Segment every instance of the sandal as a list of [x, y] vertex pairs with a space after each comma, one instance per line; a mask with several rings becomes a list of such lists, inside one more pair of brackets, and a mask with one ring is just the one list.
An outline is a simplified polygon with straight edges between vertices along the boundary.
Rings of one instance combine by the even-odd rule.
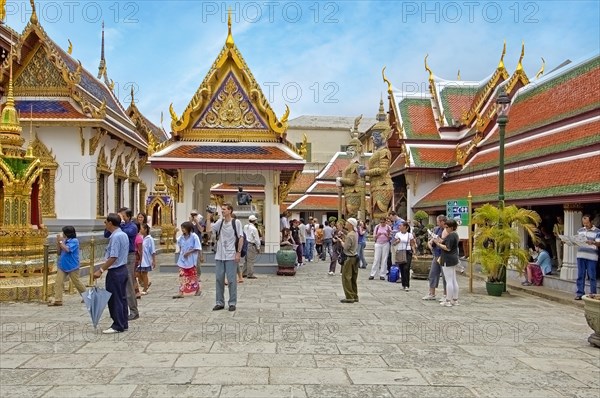
[[237, 283], [243, 283], [244, 282], [242, 278], [241, 280], [238, 280]]
[[183, 298], [184, 297], [183, 294], [175, 294], [177, 295], [173, 295], [172, 298], [175, 299]]

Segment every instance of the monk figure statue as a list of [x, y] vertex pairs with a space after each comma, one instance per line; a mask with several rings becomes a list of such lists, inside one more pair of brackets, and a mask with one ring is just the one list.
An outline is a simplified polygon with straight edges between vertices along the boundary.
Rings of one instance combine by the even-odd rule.
[[336, 178], [336, 186], [343, 187], [343, 191], [345, 199], [345, 211], [346, 219], [350, 217], [358, 218], [361, 205], [365, 199], [366, 194], [365, 189], [365, 180], [359, 176], [360, 161], [362, 154], [362, 143], [356, 138], [352, 138], [347, 147], [347, 153], [350, 158], [350, 164], [342, 171], [342, 176]]
[[391, 153], [387, 146], [387, 139], [391, 130], [387, 121], [383, 122], [379, 122], [378, 125], [384, 123], [388, 126], [383, 129], [377, 129], [377, 124], [373, 129], [373, 133], [372, 137], [374, 145], [374, 152], [368, 162], [368, 170], [361, 166], [359, 168], [359, 175], [362, 177], [368, 176], [370, 185], [371, 209], [371, 219], [376, 220], [387, 217], [389, 212], [394, 188], [389, 172], [391, 161]]

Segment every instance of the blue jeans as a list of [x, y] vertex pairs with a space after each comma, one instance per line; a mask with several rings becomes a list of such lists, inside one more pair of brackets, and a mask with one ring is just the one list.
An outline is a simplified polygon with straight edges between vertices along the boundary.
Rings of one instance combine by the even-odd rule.
[[364, 241], [358, 244], [358, 253], [359, 263], [359, 267], [364, 268], [368, 267], [367, 266], [367, 263], [365, 258], [364, 255], [364, 250], [366, 246], [366, 242]]
[[587, 259], [577, 258], [577, 266], [578, 270], [577, 281], [577, 289], [576, 296], [583, 296], [585, 293], [585, 280], [586, 274], [589, 279], [590, 287], [590, 294], [597, 294], [596, 279], [596, 273], [597, 261]]
[[329, 254], [331, 259], [332, 257], [332, 250], [333, 240], [331, 239], [324, 239], [323, 244], [322, 259], [325, 260], [326, 260], [326, 255]]
[[127, 265], [123, 265], [112, 269], [108, 269], [106, 277], [105, 286], [106, 290], [112, 294], [108, 302], [108, 307], [110, 315], [113, 321], [111, 328], [121, 332], [128, 329], [128, 314], [129, 308], [127, 302], [127, 286], [129, 279], [129, 277]]
[[306, 254], [305, 255], [308, 261], [312, 261], [314, 255], [315, 239], [308, 238], [306, 239], [305, 250]]
[[216, 284], [216, 305], [225, 305], [224, 295], [225, 285], [225, 275], [227, 276], [229, 292], [229, 298], [228, 305], [237, 305], [237, 272], [238, 264], [233, 260], [215, 260], [216, 262], [215, 270]]

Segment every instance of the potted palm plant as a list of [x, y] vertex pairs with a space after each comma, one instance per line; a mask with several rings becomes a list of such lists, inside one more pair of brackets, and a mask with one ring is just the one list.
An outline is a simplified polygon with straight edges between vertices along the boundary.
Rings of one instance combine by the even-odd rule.
[[489, 295], [500, 296], [505, 289], [506, 273], [507, 267], [513, 268], [522, 276], [529, 259], [529, 255], [527, 250], [521, 247], [521, 239], [517, 230], [512, 226], [521, 226], [535, 242], [539, 239], [535, 234], [541, 218], [535, 211], [519, 208], [513, 205], [501, 208], [489, 204], [485, 204], [475, 210], [472, 219], [472, 224], [476, 226], [474, 241], [474, 260], [480, 264], [483, 273], [487, 275], [486, 288]]

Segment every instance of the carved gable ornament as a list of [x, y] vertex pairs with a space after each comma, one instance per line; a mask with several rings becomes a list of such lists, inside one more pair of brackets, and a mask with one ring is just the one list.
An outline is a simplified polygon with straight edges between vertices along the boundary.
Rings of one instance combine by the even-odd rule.
[[230, 129], [259, 129], [264, 130], [268, 129], [267, 125], [252, 104], [247, 95], [242, 88], [234, 74], [230, 72], [217, 91], [211, 102], [200, 117], [194, 128], [201, 129], [207, 128]]
[[48, 59], [45, 49], [40, 45], [35, 53], [25, 67], [15, 79], [15, 95], [38, 94], [42, 93], [50, 95], [55, 94], [61, 94], [67, 92], [68, 86], [65, 82], [62, 75], [55, 65]]

